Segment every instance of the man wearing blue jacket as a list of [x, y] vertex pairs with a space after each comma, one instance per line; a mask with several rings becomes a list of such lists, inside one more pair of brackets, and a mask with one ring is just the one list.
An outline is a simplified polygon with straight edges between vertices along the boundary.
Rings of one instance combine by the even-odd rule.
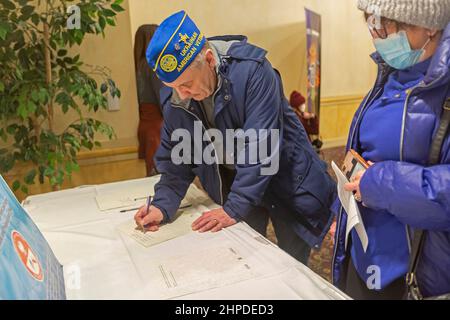
[[[147, 50], [147, 61], [165, 85], [161, 91], [164, 119], [160, 146], [155, 157], [156, 166], [161, 175], [161, 179], [155, 188], [155, 196], [147, 214], [146, 206], [142, 207], [135, 216], [136, 223], [151, 231], [157, 231], [160, 224], [173, 220], [180, 203], [196, 175], [209, 196], [222, 207], [205, 213], [193, 223], [192, 228], [201, 232], [217, 231], [243, 220], [265, 236], [269, 216], [274, 226], [279, 246], [298, 260], [306, 263], [309, 256], [310, 248], [319, 246], [328, 230], [331, 223], [330, 207], [335, 197], [335, 185], [326, 171], [326, 166], [318, 157], [312, 148], [302, 126], [285, 99], [281, 79], [266, 58], [266, 51], [248, 43], [244, 36], [225, 36], [206, 39], [186, 13], [181, 11], [167, 18], [156, 31]], [[214, 162], [204, 158], [205, 154], [214, 156]], [[230, 142], [230, 130], [236, 134]], [[234, 137], [241, 142], [236, 148]], [[260, 152], [263, 146], [267, 152]]]

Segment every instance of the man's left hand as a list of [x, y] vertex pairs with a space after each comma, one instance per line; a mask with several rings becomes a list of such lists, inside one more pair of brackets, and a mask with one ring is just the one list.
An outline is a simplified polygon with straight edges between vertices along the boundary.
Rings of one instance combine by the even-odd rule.
[[215, 209], [203, 213], [202, 216], [195, 220], [192, 225], [192, 230], [202, 232], [210, 231], [215, 232], [219, 231], [223, 228], [228, 227], [237, 223], [235, 219], [231, 218], [224, 210], [222, 207]]

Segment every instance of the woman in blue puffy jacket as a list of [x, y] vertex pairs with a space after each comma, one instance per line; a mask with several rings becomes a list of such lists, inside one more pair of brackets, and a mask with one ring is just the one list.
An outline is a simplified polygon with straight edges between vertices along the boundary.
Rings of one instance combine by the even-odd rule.
[[370, 32], [377, 51], [372, 56], [379, 69], [375, 85], [356, 112], [350, 131], [347, 149], [354, 149], [366, 160], [373, 164], [365, 172], [361, 172], [344, 188], [354, 192], [369, 240], [368, 247], [365, 252], [355, 229], [350, 231], [348, 242], [345, 247], [345, 238], [347, 215], [338, 202], [334, 205], [337, 216], [337, 226], [333, 264], [333, 281], [354, 299], [403, 299], [406, 293], [405, 275], [408, 273], [414, 230], [425, 230], [425, 238], [416, 273], [416, 277], [421, 294], [425, 297], [442, 295], [450, 292], [450, 141], [448, 130], [441, 148], [438, 164], [429, 165], [428, 160], [432, 143], [440, 124], [445, 102], [450, 96], [450, 0], [358, 0], [358, 8], [364, 11]]

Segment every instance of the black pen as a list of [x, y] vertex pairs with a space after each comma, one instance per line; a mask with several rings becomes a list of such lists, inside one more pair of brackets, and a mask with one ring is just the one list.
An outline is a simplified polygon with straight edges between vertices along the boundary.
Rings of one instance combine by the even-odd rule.
[[[147, 201], [146, 215], [143, 217], [141, 218], [143, 218], [149, 214], [149, 209], [151, 202], [151, 196], [148, 196]], [[143, 225], [142, 228], [142, 232], [145, 233], [146, 231], [146, 225]]]
[[[135, 198], [134, 201], [135, 201], [143, 199], [147, 199], [147, 207], [149, 204], [149, 199], [151, 199], [151, 196], [147, 196], [149, 197], [145, 197]], [[125, 209], [118, 211], [121, 213], [132, 211], [140, 209], [141, 208], [132, 208], [130, 209]], [[147, 213], [148, 215], [148, 212]]]
[[129, 212], [127, 211], [132, 211], [140, 209], [141, 208], [132, 208], [130, 209], [124, 209], [119, 211], [120, 213]]

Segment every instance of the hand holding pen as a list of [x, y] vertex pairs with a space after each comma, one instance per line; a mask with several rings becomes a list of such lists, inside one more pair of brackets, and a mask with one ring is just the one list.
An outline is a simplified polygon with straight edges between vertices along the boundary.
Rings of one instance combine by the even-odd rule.
[[151, 197], [149, 196], [147, 200], [147, 204], [141, 207], [135, 215], [134, 218], [138, 226], [142, 228], [143, 232], [148, 231], [157, 231], [162, 220], [164, 216], [160, 209], [152, 205], [151, 204]]

